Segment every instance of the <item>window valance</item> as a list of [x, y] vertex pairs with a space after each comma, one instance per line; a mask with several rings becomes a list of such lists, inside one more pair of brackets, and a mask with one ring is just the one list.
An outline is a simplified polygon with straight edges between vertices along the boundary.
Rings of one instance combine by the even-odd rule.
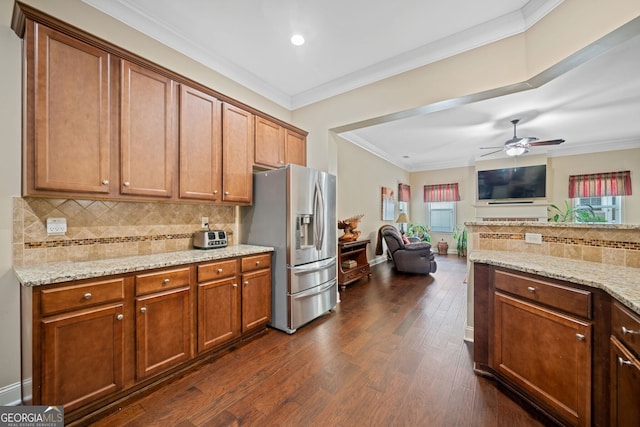
[[410, 202], [411, 195], [410, 194], [410, 185], [401, 183], [399, 183], [398, 186], [398, 201], [401, 202]]
[[630, 171], [601, 173], [578, 175], [571, 175], [569, 178], [569, 198], [586, 197], [615, 196], [625, 196], [632, 195]]
[[458, 183], [450, 183], [446, 184], [424, 185], [424, 202], [427, 203], [436, 202], [459, 201], [460, 199], [459, 191], [458, 187]]

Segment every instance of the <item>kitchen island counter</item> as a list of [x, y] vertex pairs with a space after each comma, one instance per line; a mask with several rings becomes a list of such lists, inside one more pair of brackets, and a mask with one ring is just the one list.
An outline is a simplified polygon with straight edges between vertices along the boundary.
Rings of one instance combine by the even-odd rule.
[[165, 253], [113, 258], [90, 261], [53, 263], [27, 266], [14, 266], [14, 271], [21, 285], [29, 287], [53, 284], [91, 278], [95, 278], [119, 274], [194, 263], [251, 255], [273, 251], [273, 247], [240, 244], [242, 245], [231, 245], [223, 248], [207, 249], [197, 249]]

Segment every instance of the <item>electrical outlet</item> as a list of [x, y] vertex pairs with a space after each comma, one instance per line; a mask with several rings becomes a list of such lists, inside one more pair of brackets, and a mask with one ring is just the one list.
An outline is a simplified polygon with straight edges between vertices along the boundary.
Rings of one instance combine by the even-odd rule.
[[67, 225], [66, 218], [47, 218], [47, 235], [64, 235], [67, 231]]
[[207, 217], [202, 217], [201, 220], [201, 227], [204, 229], [208, 229], [209, 227], [209, 218]]
[[541, 244], [542, 242], [542, 235], [538, 233], [525, 233], [525, 242], [530, 243], [537, 244]]

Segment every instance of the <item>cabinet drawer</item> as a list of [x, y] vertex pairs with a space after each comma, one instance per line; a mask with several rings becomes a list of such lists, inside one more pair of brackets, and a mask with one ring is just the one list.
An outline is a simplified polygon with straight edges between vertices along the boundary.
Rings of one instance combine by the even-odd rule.
[[271, 266], [271, 253], [267, 254], [264, 254], [242, 258], [242, 272], [246, 272], [260, 269], [267, 268]]
[[167, 290], [189, 285], [190, 277], [190, 270], [188, 267], [179, 269], [167, 270], [146, 274], [136, 275], [136, 295], [138, 296], [155, 292]]
[[612, 310], [612, 333], [616, 336], [630, 349], [637, 355], [640, 355], [640, 317], [634, 314], [617, 302], [614, 302]]
[[98, 304], [116, 301], [124, 300], [124, 278], [68, 286], [51, 289], [43, 289], [41, 292], [40, 305], [41, 315], [48, 315], [59, 312], [93, 306]]
[[591, 292], [579, 289], [572, 288], [526, 277], [503, 271], [495, 270], [495, 288], [521, 297], [525, 299], [533, 301], [582, 317], [590, 319], [592, 317], [591, 306]]
[[200, 265], [197, 268], [198, 282], [202, 282], [214, 280], [229, 277], [235, 275], [237, 271], [237, 263], [235, 259], [234, 260], [230, 260], [211, 263]]

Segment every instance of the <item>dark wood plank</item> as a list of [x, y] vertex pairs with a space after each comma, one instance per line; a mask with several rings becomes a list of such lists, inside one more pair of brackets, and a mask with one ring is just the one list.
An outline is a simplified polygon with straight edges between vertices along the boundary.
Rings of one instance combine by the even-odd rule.
[[279, 425], [288, 426], [414, 425], [429, 426], [540, 426], [545, 424], [538, 415], [516, 397], [496, 387], [492, 381], [473, 374], [473, 344], [463, 341], [466, 318], [466, 259], [448, 255], [437, 257], [439, 268], [435, 274], [427, 276], [396, 273], [388, 263], [373, 266], [371, 279], [362, 279], [341, 290], [341, 302], [335, 310], [290, 335], [273, 330], [202, 365], [168, 385], [94, 424], [98, 426], [139, 426], [170, 425], [203, 426]]

